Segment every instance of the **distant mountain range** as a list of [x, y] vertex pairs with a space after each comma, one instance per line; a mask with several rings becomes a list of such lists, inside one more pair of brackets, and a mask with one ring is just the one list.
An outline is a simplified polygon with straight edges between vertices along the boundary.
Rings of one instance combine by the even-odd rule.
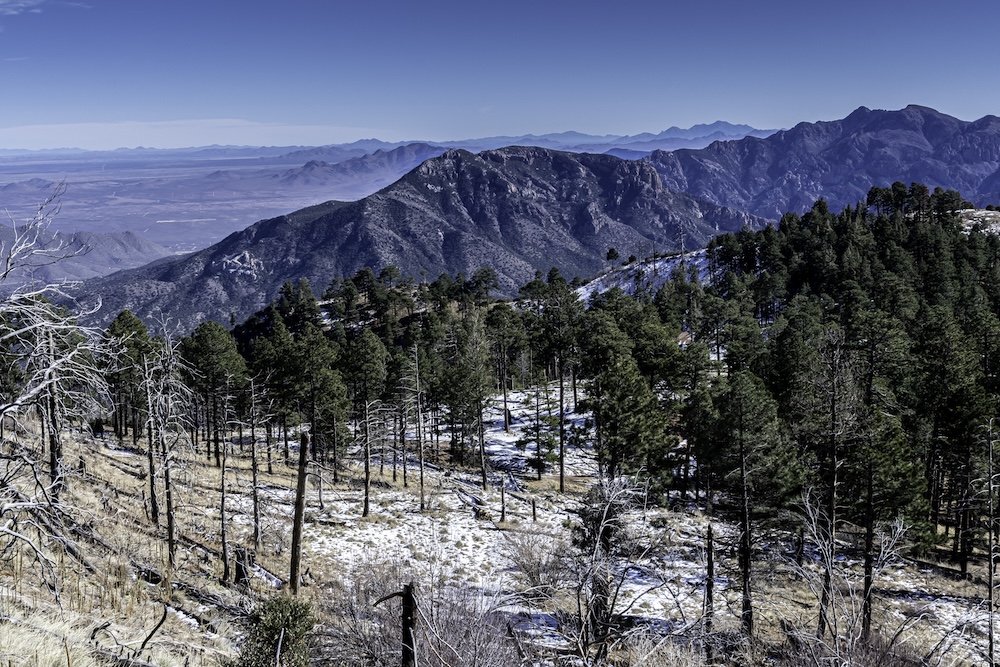
[[[45, 284], [84, 280], [131, 268], [142, 266], [155, 260], [174, 255], [169, 250], [146, 240], [130, 232], [104, 233], [78, 232], [70, 235], [42, 228], [35, 242], [34, 249], [39, 252], [12, 273], [0, 290], [9, 290], [18, 285], [31, 282]], [[15, 229], [7, 225], [0, 225], [0, 243], [5, 249], [10, 248], [15, 238]]]
[[455, 149], [427, 161], [387, 188], [354, 203], [332, 202], [260, 222], [194, 254], [86, 282], [83, 297], [103, 296], [105, 319], [127, 307], [144, 319], [165, 312], [185, 328], [207, 319], [240, 321], [272, 300], [284, 281], [307, 277], [319, 292], [335, 277], [352, 275], [363, 267], [398, 266], [404, 275], [437, 277], [441, 272], [470, 274], [480, 267], [493, 267], [505, 294], [512, 294], [538, 271], [557, 266], [568, 276], [590, 276], [606, 265], [603, 257], [612, 246], [624, 254], [679, 248], [682, 238], [687, 248], [697, 247], [719, 232], [764, 225], [764, 220], [664, 188], [655, 170], [648, 163], [623, 160], [610, 155], [576, 154], [533, 147], [511, 147], [477, 154]]
[[386, 186], [428, 158], [441, 154], [445, 149], [425, 144], [409, 144], [390, 150], [377, 150], [367, 155], [358, 151], [321, 152], [333, 162], [320, 161], [314, 154], [306, 161], [303, 154], [292, 160], [282, 155], [268, 157], [257, 154], [266, 149], [239, 151], [240, 157], [218, 148], [181, 153], [170, 151], [150, 156], [149, 151], [130, 151], [125, 158], [110, 154], [66, 155], [0, 160], [0, 179], [13, 179], [16, 175], [29, 177], [0, 185], [0, 203], [17, 221], [31, 217], [39, 203], [51, 195], [61, 181], [65, 186], [60, 213], [52, 221], [53, 229], [65, 232], [132, 232], [176, 252], [201, 249], [257, 221], [331, 199], [358, 199]]
[[896, 181], [954, 189], [977, 204], [1000, 203], [1000, 118], [991, 115], [972, 122], [963, 121], [928, 108], [912, 105], [896, 112], [860, 108], [841, 121], [802, 123], [764, 138], [749, 137], [736, 141], [718, 142], [699, 150], [656, 151], [647, 158], [661, 176], [666, 187], [775, 220], [787, 211], [804, 211], [822, 196], [834, 211], [864, 200], [872, 185], [884, 187]]
[[173, 251], [191, 251], [204, 248], [257, 221], [330, 200], [357, 200], [389, 185], [423, 161], [454, 147], [476, 152], [512, 145], [534, 145], [572, 152], [610, 152], [626, 158], [646, 157], [655, 148], [703, 147], [716, 140], [768, 135], [771, 131], [720, 122], [683, 129], [674, 127], [656, 134], [594, 136], [575, 132], [472, 139], [449, 142], [386, 142], [375, 139], [318, 147], [250, 147], [214, 146], [186, 149], [122, 149], [111, 151], [0, 151], [0, 205], [17, 220], [30, 217], [36, 207], [61, 183], [66, 185], [59, 216], [53, 221], [53, 229], [63, 232], [132, 232]]
[[515, 145], [546, 147], [572, 152], [607, 152], [613, 149], [628, 149], [646, 152], [658, 149], [668, 150], [682, 146], [691, 147], [708, 146], [712, 141], [736, 139], [748, 136], [766, 137], [777, 130], [758, 129], [744, 124], [734, 124], [719, 120], [709, 124], [697, 124], [687, 128], [671, 127], [658, 133], [643, 133], [636, 135], [593, 135], [571, 131], [555, 133], [498, 136], [446, 141], [413, 140], [397, 142], [388, 142], [376, 139], [365, 139], [343, 144], [333, 144], [319, 147], [285, 146], [256, 147], [252, 146], [211, 146], [181, 149], [125, 148], [108, 151], [89, 151], [73, 148], [36, 151], [0, 149], [0, 158], [14, 159], [23, 163], [46, 162], [56, 159], [71, 158], [76, 161], [103, 163], [199, 160], [259, 160], [272, 164], [278, 161], [297, 163], [317, 159], [334, 163], [380, 151], [388, 151], [410, 144], [418, 143], [445, 148], [460, 148], [474, 152]]
[[[843, 120], [802, 124], [771, 134], [725, 123], [634, 137], [596, 137], [571, 133], [530, 137], [496, 137], [468, 143], [548, 143], [562, 148], [619, 145], [619, 152], [665, 140], [687, 141], [686, 134], [746, 133], [742, 138], [715, 142], [698, 149], [658, 150], [632, 161], [609, 155], [541, 147], [510, 147], [473, 152], [427, 144], [390, 145], [372, 139], [341, 146], [288, 149], [202, 148], [197, 166], [175, 154], [185, 178], [174, 176], [164, 181], [192, 198], [201, 191], [198, 206], [206, 208], [267, 200], [269, 206], [351, 187], [368, 195], [351, 203], [329, 201], [289, 214], [269, 217], [199, 252], [86, 283], [84, 294], [105, 296], [108, 318], [127, 306], [145, 317], [162, 310], [189, 326], [205, 318], [240, 319], [270, 301], [283, 281], [307, 277], [319, 291], [333, 278], [350, 275], [362, 267], [395, 264], [407, 275], [471, 272], [485, 265], [495, 269], [508, 295], [537, 271], [558, 265], [566, 275], [589, 276], [602, 267], [604, 254], [612, 245], [624, 254], [676, 248], [683, 234], [686, 248], [697, 247], [712, 234], [777, 219], [787, 211], [803, 212], [821, 197], [835, 210], [864, 200], [871, 186], [889, 186], [895, 181], [955, 189], [978, 204], [1000, 203], [1000, 119], [992, 115], [969, 123], [924, 107], [910, 106], [896, 112], [860, 108]], [[119, 180], [127, 201], [149, 203], [156, 186]], [[182, 219], [159, 222], [179, 238], [195, 227]], [[36, 174], [35, 179], [0, 187], [1, 194], [46, 183]], [[130, 164], [133, 169], [148, 155], [140, 150]], [[44, 164], [52, 156], [28, 158]]]

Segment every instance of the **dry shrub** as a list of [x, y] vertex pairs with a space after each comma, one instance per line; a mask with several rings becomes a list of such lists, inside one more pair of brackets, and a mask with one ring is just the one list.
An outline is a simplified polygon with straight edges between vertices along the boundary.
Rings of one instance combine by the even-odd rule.
[[621, 659], [624, 665], [639, 667], [703, 667], [707, 664], [703, 654], [698, 648], [683, 643], [679, 643], [672, 637], [642, 636], [627, 643], [621, 652]]
[[509, 636], [506, 615], [499, 611], [499, 601], [495, 595], [474, 589], [449, 586], [444, 583], [443, 571], [433, 565], [422, 572], [414, 572], [408, 563], [398, 561], [362, 562], [348, 574], [347, 580], [328, 586], [323, 595], [320, 614], [324, 624], [316, 631], [313, 658], [321, 661], [329, 659], [345, 667], [394, 667], [399, 664], [401, 647], [401, 600], [391, 595], [402, 590], [404, 584], [412, 582], [416, 585], [417, 616], [416, 639], [417, 664], [427, 667], [458, 665], [465, 667], [513, 667], [521, 664], [516, 640]]
[[785, 667], [825, 667], [832, 664], [847, 665], [854, 667], [915, 667], [925, 664], [925, 660], [905, 645], [896, 644], [876, 634], [867, 643], [859, 640], [849, 643], [827, 643], [810, 634], [799, 633], [788, 636], [790, 640], [776, 663]]
[[539, 532], [520, 531], [504, 533], [506, 540], [503, 554], [510, 563], [515, 568], [523, 586], [521, 595], [530, 600], [550, 599], [569, 580], [567, 569], [567, 543], [559, 537]]

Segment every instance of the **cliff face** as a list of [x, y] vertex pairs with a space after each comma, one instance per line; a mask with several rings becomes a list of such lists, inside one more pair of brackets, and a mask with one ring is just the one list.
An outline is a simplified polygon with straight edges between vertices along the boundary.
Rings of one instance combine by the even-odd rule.
[[504, 292], [511, 295], [536, 272], [558, 266], [565, 276], [590, 276], [602, 268], [608, 247], [636, 254], [679, 247], [682, 236], [687, 248], [697, 247], [719, 232], [764, 224], [761, 219], [669, 190], [651, 163], [626, 161], [607, 155], [573, 154], [537, 148], [513, 147], [474, 154], [455, 149], [427, 161], [390, 186], [357, 202], [326, 204], [260, 222], [198, 253], [86, 283], [83, 294], [103, 297], [107, 319], [128, 307], [142, 318], [165, 311], [187, 328], [207, 318], [228, 323], [232, 315], [238, 322], [273, 299], [283, 282], [305, 277], [320, 291], [334, 278], [353, 275], [359, 268], [398, 265], [403, 275], [435, 277], [443, 272], [470, 274], [481, 266], [495, 269]]

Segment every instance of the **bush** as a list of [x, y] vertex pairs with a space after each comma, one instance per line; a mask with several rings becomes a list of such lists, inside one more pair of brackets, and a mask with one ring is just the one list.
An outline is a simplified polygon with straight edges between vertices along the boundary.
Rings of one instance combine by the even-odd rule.
[[224, 667], [271, 667], [277, 664], [283, 667], [309, 667], [308, 633], [312, 630], [315, 621], [309, 604], [286, 596], [277, 596], [261, 603], [251, 615], [249, 633], [237, 659], [226, 663]]

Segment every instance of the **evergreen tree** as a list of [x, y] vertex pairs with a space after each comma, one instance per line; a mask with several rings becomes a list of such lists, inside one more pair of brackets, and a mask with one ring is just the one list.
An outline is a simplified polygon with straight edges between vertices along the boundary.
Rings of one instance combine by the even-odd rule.
[[655, 396], [631, 354], [632, 344], [607, 312], [600, 310], [588, 311], [583, 320], [585, 372], [591, 377], [588, 404], [593, 413], [596, 432], [596, 448], [605, 473], [610, 479], [645, 466], [650, 473], [659, 476], [661, 482], [666, 483], [670, 468], [663, 463], [666, 434], [666, 423]]
[[360, 435], [364, 452], [364, 492], [362, 516], [368, 516], [370, 511], [371, 461], [373, 440], [375, 435], [374, 424], [381, 396], [384, 390], [387, 373], [387, 353], [382, 341], [367, 327], [348, 345], [347, 356], [348, 379], [353, 397], [356, 425], [359, 419], [363, 420]]
[[494, 364], [503, 399], [504, 425], [505, 432], [510, 430], [510, 412], [507, 401], [508, 393], [512, 380], [511, 368], [517, 357], [527, 346], [527, 335], [520, 316], [507, 302], [501, 302], [490, 309], [486, 316], [485, 324], [487, 329], [487, 334], [493, 345]]
[[133, 433], [133, 445], [138, 440], [139, 434], [136, 426], [139, 422], [141, 413], [145, 408], [144, 399], [139, 390], [141, 378], [141, 365], [144, 355], [150, 351], [151, 343], [146, 325], [129, 310], [122, 310], [111, 323], [105, 333], [105, 339], [117, 351], [111, 358], [114, 364], [108, 371], [106, 375], [113, 403], [113, 431], [119, 440], [124, 439], [130, 426]]
[[752, 639], [754, 634], [754, 624], [752, 572], [754, 543], [760, 524], [773, 520], [801, 488], [803, 476], [795, 451], [784, 437], [777, 416], [776, 405], [760, 379], [748, 371], [739, 371], [730, 376], [718, 400], [718, 451], [714, 459], [713, 471], [718, 479], [717, 488], [728, 491], [734, 505], [739, 531], [738, 548], [742, 595], [741, 626], [745, 635]]
[[181, 354], [187, 365], [192, 371], [190, 380], [193, 388], [201, 395], [209, 411], [208, 421], [214, 446], [215, 465], [221, 466], [221, 444], [228, 417], [227, 410], [246, 377], [247, 369], [245, 361], [238, 351], [233, 336], [221, 325], [212, 321], [207, 321], [198, 326], [191, 336], [181, 341]]

